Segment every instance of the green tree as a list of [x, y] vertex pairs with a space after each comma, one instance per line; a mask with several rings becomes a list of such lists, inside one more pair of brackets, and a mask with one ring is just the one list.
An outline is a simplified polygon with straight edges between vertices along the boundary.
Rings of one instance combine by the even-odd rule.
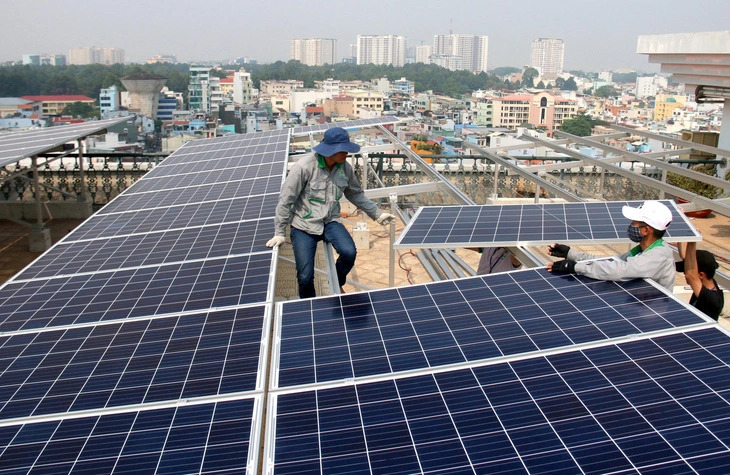
[[591, 119], [581, 112], [576, 117], [564, 121], [559, 130], [578, 136], [591, 136], [592, 124]]
[[542, 80], [537, 84], [536, 88], [541, 89], [545, 89], [545, 84]]
[[573, 77], [571, 75], [564, 83], [563, 88], [564, 90], [573, 91], [577, 91], [578, 87]]
[[78, 101], [65, 107], [62, 112], [62, 115], [66, 115], [71, 116], [75, 118], [99, 118], [99, 111], [89, 104]]
[[498, 67], [488, 71], [492, 74], [501, 77], [503, 77], [513, 73], [519, 72], [522, 69], [515, 67]]
[[609, 85], [605, 85], [600, 87], [594, 91], [593, 95], [597, 97], [607, 98], [608, 97], [617, 96], [618, 92], [613, 86]]
[[556, 88], [561, 89], [561, 90], [565, 88], [564, 87], [566, 81], [564, 78], [560, 77], [558, 77], [557, 79], [556, 77], [555, 84]]
[[529, 67], [523, 72], [522, 79], [522, 86], [525, 87], [530, 88], [534, 87], [534, 79], [539, 76], [539, 72], [534, 68]]
[[637, 78], [637, 72], [631, 72], [629, 73], [613, 73], [612, 78], [613, 82], [620, 83], [635, 83]]

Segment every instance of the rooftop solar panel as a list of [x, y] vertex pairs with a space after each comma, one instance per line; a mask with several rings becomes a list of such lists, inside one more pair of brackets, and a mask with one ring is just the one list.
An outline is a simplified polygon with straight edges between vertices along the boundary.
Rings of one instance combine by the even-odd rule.
[[145, 193], [125, 194], [121, 195], [100, 210], [96, 215], [104, 215], [121, 212], [136, 211], [172, 206], [177, 206], [197, 203], [214, 202], [222, 200], [277, 193], [281, 190], [282, 175], [275, 176], [262, 177], [205, 185], [191, 186]]
[[63, 242], [69, 242], [99, 238], [104, 238], [200, 226], [212, 224], [219, 224], [264, 218], [273, 216], [278, 200], [278, 192], [269, 194], [186, 205], [159, 208], [102, 215], [94, 215], [65, 237]]
[[270, 299], [269, 286], [272, 275], [273, 253], [269, 251], [260, 254], [189, 262], [49, 279], [39, 279], [17, 283], [11, 282], [0, 288], [0, 332], [6, 332], [76, 324], [116, 320], [244, 305], [260, 304]]
[[0, 420], [106, 408], [253, 391], [263, 389], [263, 376], [259, 378], [260, 357], [265, 350], [264, 323], [267, 319], [265, 307], [260, 306], [225, 311], [209, 312], [104, 325], [74, 327], [69, 329], [0, 337]]
[[323, 472], [428, 473], [436, 472], [497, 473], [514, 472], [527, 473], [700, 473], [727, 470], [730, 464], [730, 340], [718, 327], [550, 355], [390, 379], [272, 394], [267, 412], [276, 415], [268, 430], [263, 473]]
[[97, 133], [112, 125], [133, 120], [130, 116], [110, 119], [85, 122], [81, 124], [77, 124], [49, 127], [36, 130], [6, 134], [0, 135], [0, 168], [28, 157], [50, 151], [68, 142]]
[[[460, 206], [426, 207], [421, 208], [395, 242], [394, 248], [437, 248], [548, 245], [554, 243], [590, 242], [598, 244], [629, 243], [626, 233], [629, 222], [622, 214], [621, 209], [624, 205], [637, 206], [643, 202], [617, 201], [613, 202], [551, 203], [545, 204]], [[701, 236], [673, 201], [663, 200], [672, 212], [673, 220], [665, 235], [666, 240], [676, 242], [701, 240]]]
[[223, 257], [269, 251], [265, 246], [273, 228], [273, 218], [190, 228], [179, 230], [142, 234], [117, 238], [59, 243], [41, 256], [35, 262], [13, 278], [14, 282], [39, 278], [133, 268], [137, 267]]
[[150, 175], [149, 171], [144, 177], [125, 190], [121, 196], [128, 196], [134, 194], [193, 186], [197, 186], [270, 176], [274, 175], [283, 176], [286, 165], [285, 161], [254, 165], [238, 166], [230, 168], [224, 168], [192, 173], [156, 175]]
[[192, 163], [204, 162], [217, 159], [228, 158], [240, 159], [241, 164], [251, 164], [263, 157], [268, 157], [282, 152], [286, 153], [288, 148], [288, 131], [282, 130], [267, 134], [261, 133], [229, 136], [224, 139], [203, 140], [190, 142], [165, 159], [159, 166], [164, 168], [172, 166], [181, 166], [185, 167]]
[[371, 126], [390, 124], [400, 122], [402, 119], [395, 116], [384, 116], [382, 117], [334, 122], [309, 126], [295, 127], [291, 129], [292, 136], [305, 135], [312, 133], [322, 132], [330, 128], [336, 127], [349, 128], [363, 128]]
[[256, 465], [259, 448], [258, 430], [261, 423], [260, 399], [256, 397], [236, 400], [149, 410], [142, 410], [77, 418], [20, 424], [4, 427], [0, 433], [0, 473], [214, 473], [244, 473], [248, 468]]
[[364, 293], [282, 303], [277, 310], [275, 355], [278, 372], [274, 377], [273, 387], [295, 386], [417, 370], [558, 348], [703, 323], [708, 321], [651, 283], [640, 279], [623, 283], [592, 280], [581, 276], [550, 274], [545, 269], [520, 271]]

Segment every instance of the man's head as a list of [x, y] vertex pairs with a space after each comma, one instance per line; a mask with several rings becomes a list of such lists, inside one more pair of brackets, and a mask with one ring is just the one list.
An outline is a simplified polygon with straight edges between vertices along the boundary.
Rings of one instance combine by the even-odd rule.
[[339, 153], [344, 153], [343, 157], [346, 157], [348, 153], [355, 153], [360, 150], [360, 146], [350, 141], [349, 135], [347, 131], [340, 127], [335, 127], [327, 130], [324, 134], [323, 140], [317, 146], [313, 147], [313, 151], [325, 157], [331, 157]]
[[644, 236], [649, 233], [647, 226], [651, 229], [656, 239], [662, 238], [672, 219], [672, 214], [670, 209], [660, 201], [648, 200], [636, 208], [628, 206], [622, 207], [622, 213], [627, 219], [631, 220], [633, 225], [639, 228], [640, 232]]
[[707, 251], [703, 250], [697, 250], [696, 252], [697, 268], [699, 273], [704, 273], [707, 279], [713, 279], [715, 274], [716, 270], [719, 266], [713, 254]]

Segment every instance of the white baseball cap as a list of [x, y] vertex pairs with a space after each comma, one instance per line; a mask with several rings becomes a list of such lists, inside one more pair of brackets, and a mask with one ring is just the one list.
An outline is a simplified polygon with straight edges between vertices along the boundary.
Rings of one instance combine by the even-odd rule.
[[623, 215], [629, 220], [643, 222], [655, 229], [660, 231], [667, 229], [671, 222], [672, 218], [672, 212], [668, 207], [659, 201], [651, 200], [646, 200], [643, 204], [636, 208], [628, 206], [623, 206], [622, 211]]

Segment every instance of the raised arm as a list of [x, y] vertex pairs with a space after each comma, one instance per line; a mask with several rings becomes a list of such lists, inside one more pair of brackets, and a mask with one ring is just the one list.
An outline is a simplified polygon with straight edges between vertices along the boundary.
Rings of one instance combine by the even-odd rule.
[[686, 245], [684, 261], [684, 270], [685, 278], [688, 284], [692, 289], [695, 296], [699, 296], [701, 289], [702, 291], [703, 284], [699, 275], [698, 266], [696, 256], [696, 242], [690, 242]]

